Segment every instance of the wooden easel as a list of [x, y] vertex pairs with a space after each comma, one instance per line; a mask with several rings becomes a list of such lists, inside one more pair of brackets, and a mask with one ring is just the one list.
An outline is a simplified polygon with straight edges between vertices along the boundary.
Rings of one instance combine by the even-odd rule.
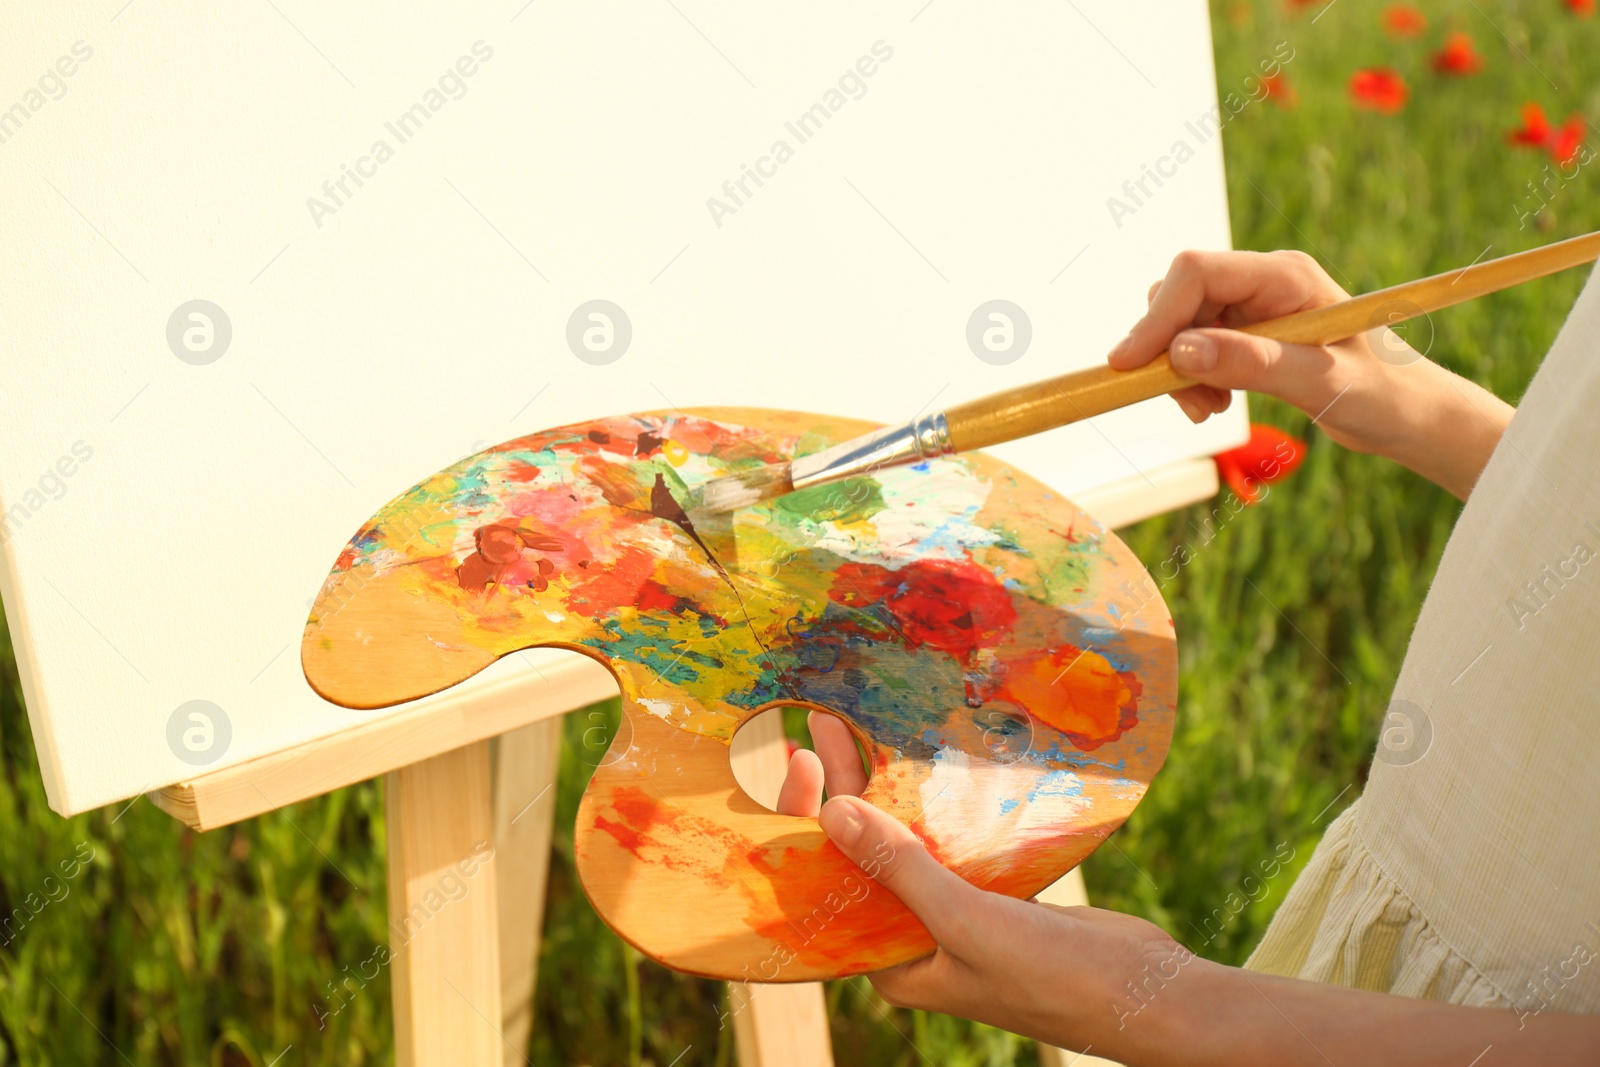
[[[214, 829], [380, 775], [386, 775], [390, 949], [397, 1063], [402, 1067], [505, 1067], [526, 1062], [561, 739], [561, 715], [616, 695], [615, 681], [599, 664], [576, 657], [530, 682], [519, 676], [463, 690], [459, 700], [406, 709], [372, 723], [150, 793], [153, 803], [196, 830]], [[733, 1021], [741, 1067], [797, 1067], [833, 1062], [821, 984], [736, 986]], [[1078, 503], [1112, 529], [1215, 494], [1216, 466], [1204, 459], [1183, 462], [1076, 496]], [[733, 756], [757, 800], [772, 804], [787, 764], [779, 717], [767, 715], [742, 732]], [[1039, 897], [1063, 905], [1086, 903], [1081, 875], [1074, 870]], [[1044, 1067], [1091, 1067], [1105, 1060], [1041, 1046]], [[440, 880], [452, 872], [469, 886], [465, 894], [442, 905]]]

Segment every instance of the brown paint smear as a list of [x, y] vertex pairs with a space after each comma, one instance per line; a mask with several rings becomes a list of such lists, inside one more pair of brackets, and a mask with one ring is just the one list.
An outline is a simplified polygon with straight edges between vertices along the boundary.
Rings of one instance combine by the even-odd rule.
[[[470, 592], [485, 592], [489, 583], [502, 584], [502, 576], [507, 568], [521, 561], [523, 548], [545, 552], [557, 551], [563, 547], [560, 539], [498, 523], [479, 527], [475, 532], [476, 551], [465, 559], [457, 570], [457, 578], [461, 588]], [[550, 560], [541, 556], [535, 560], [536, 572], [529, 581], [530, 588], [541, 592], [548, 588], [548, 579], [557, 569]]]

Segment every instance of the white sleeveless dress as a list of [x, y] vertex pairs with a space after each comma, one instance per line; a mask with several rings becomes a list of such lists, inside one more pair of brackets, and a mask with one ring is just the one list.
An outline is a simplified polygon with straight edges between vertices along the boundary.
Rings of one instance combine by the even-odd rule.
[[1523, 1015], [1544, 1011], [1600, 1013], [1600, 282], [1594, 273], [1530, 387], [1452, 532], [1409, 646], [1364, 795], [1332, 824], [1246, 965], [1257, 971], [1461, 1004], [1516, 1008]]

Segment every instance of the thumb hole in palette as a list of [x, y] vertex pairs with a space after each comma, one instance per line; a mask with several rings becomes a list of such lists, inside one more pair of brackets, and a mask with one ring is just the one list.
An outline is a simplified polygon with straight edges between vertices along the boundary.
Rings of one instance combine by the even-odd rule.
[[[817, 752], [818, 747], [809, 725], [813, 716], [827, 716], [829, 720], [844, 725], [856, 760], [863, 772], [849, 793], [864, 786], [871, 776], [871, 766], [864, 746], [843, 717], [831, 712], [794, 707], [773, 707], [752, 716], [740, 725], [730, 744], [730, 761], [735, 780], [749, 797], [767, 810], [777, 812], [779, 795], [793, 754], [801, 749]], [[838, 731], [823, 740], [824, 749], [831, 743], [836, 747], [839, 740]], [[779, 745], [781, 760], [775, 757], [768, 746]], [[828, 754], [818, 752], [827, 767]], [[823, 793], [824, 798], [835, 794], [831, 788]]]

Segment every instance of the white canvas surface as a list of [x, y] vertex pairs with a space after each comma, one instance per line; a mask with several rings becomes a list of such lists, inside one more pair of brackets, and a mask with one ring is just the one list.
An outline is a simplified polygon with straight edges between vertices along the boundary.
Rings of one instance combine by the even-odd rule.
[[[1146, 289], [1180, 248], [1228, 246], [1220, 138], [1196, 136], [1217, 98], [1206, 9], [1200, 0], [1149, 8], [1103, 0], [994, 6], [950, 2], [715, 4], [701, 0], [423, 5], [263, 0], [237, 4], [109, 0], [96, 4], [30, 5], [0, 14], [0, 537], [0, 583], [52, 806], [72, 814], [381, 717], [324, 703], [302, 679], [297, 649], [309, 602], [341, 547], [370, 513], [421, 478], [491, 443], [592, 415], [717, 404], [787, 407], [890, 421], [1098, 361], [1143, 309]], [[995, 450], [1068, 494], [1242, 441], [1243, 406], [1199, 429], [1165, 399]], [[996, 299], [1024, 309], [1032, 338], [1024, 350], [974, 352], [967, 337], [974, 310]], [[191, 700], [222, 709], [229, 736], [185, 760], [168, 727]], [[1117, 220], [1106, 202], [1183, 140], [1193, 153]], [[568, 344], [569, 319], [593, 299], [622, 308], [632, 336], [619, 356], [620, 320], [579, 318], [581, 359]], [[994, 343], [1005, 344], [1007, 322], [979, 318]]]

